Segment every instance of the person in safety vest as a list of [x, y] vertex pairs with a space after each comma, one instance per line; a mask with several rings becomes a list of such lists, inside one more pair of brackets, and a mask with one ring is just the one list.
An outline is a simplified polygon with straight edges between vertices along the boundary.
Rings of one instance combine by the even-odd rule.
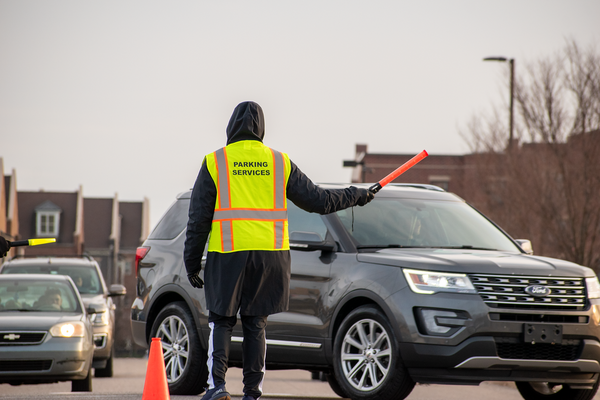
[[288, 155], [263, 145], [265, 126], [263, 111], [256, 102], [243, 102], [236, 107], [227, 126], [227, 146], [205, 156], [192, 191], [184, 252], [184, 258], [189, 281], [196, 288], [203, 288], [204, 282], [199, 276], [204, 248], [208, 238], [208, 251], [204, 273], [206, 306], [209, 311], [208, 319], [211, 332], [208, 345], [208, 386], [202, 400], [231, 399], [225, 385], [230, 341], [239, 310], [243, 328], [243, 366], [244, 400], [258, 399], [262, 394], [261, 388], [264, 379], [266, 348], [265, 331], [268, 315], [288, 310], [291, 269], [287, 214], [287, 199], [308, 212], [326, 214], [357, 205], [364, 206], [375, 197], [369, 190], [353, 187], [329, 190], [318, 187], [289, 159]]

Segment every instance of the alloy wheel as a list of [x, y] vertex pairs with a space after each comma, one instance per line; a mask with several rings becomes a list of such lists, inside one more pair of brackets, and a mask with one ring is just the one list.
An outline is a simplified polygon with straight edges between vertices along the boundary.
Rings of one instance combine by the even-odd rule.
[[390, 338], [383, 326], [373, 319], [362, 319], [353, 324], [346, 334], [343, 341], [341, 351], [341, 362], [343, 372], [348, 383], [358, 390], [363, 391], [371, 391], [379, 387], [388, 375], [389, 370], [392, 363], [392, 356]]
[[563, 387], [561, 384], [554, 384], [547, 382], [530, 382], [531, 387], [536, 391], [541, 394], [546, 395], [551, 395], [559, 392]]
[[189, 353], [189, 340], [187, 328], [182, 320], [177, 315], [171, 315], [163, 320], [155, 336], [160, 337], [162, 346], [167, 378], [167, 382], [170, 383], [177, 381], [183, 373], [188, 361]]

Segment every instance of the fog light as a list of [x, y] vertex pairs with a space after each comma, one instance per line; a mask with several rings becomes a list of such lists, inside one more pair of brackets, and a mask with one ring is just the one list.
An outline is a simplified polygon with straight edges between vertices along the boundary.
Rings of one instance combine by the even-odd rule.
[[94, 342], [95, 348], [101, 349], [99, 348], [104, 348], [106, 344], [106, 339], [107, 335], [105, 334], [94, 334], [93, 339], [94, 337]]
[[450, 336], [457, 332], [462, 327], [463, 327], [468, 319], [467, 313], [463, 311], [456, 311], [433, 309], [418, 308], [416, 314], [419, 330], [424, 334], [432, 336]]

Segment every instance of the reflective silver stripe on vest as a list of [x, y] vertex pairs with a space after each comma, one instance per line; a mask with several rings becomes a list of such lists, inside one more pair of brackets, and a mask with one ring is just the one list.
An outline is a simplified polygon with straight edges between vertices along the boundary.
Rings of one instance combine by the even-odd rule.
[[242, 219], [247, 220], [283, 220], [287, 218], [287, 210], [250, 210], [240, 209], [220, 210], [218, 209], [214, 211], [213, 221]]
[[285, 193], [285, 171], [283, 155], [279, 152], [275, 150], [271, 149], [274, 155], [275, 169], [274, 187], [275, 193], [275, 202], [274, 207], [277, 209], [284, 209]]
[[219, 190], [220, 208], [230, 208], [229, 189], [229, 181], [228, 166], [226, 160], [224, 148], [221, 148], [215, 152], [218, 172], [219, 185], [218, 183]]
[[223, 251], [228, 252], [233, 251], [232, 232], [231, 221], [221, 221], [221, 235]]
[[274, 225], [275, 235], [275, 249], [280, 249], [283, 247], [284, 227], [284, 222], [282, 221], [276, 221]]

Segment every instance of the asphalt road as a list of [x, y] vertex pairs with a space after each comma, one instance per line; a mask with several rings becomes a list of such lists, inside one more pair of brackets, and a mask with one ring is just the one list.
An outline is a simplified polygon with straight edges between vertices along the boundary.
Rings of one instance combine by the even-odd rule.
[[[142, 400], [148, 359], [119, 358], [115, 360], [115, 376], [111, 378], [93, 378], [93, 393], [72, 393], [70, 381], [53, 384], [12, 386], [0, 383], [0, 399], [20, 399], [55, 400], [65, 397], [69, 400], [113, 399], [134, 400]], [[327, 399], [340, 399], [330, 388], [327, 382], [312, 380], [310, 372], [298, 370], [288, 371], [267, 371], [266, 377], [263, 387], [264, 392], [263, 399], [277, 400], [308, 399], [316, 400]], [[479, 386], [417, 385], [407, 400], [463, 400], [467, 398], [477, 398], [489, 400], [522, 400], [513, 383], [484, 383]], [[241, 369], [231, 368], [227, 375], [227, 388], [235, 400], [240, 400], [242, 396]], [[196, 396], [171, 396], [172, 400], [200, 399]], [[600, 393], [594, 399], [600, 399]]]

